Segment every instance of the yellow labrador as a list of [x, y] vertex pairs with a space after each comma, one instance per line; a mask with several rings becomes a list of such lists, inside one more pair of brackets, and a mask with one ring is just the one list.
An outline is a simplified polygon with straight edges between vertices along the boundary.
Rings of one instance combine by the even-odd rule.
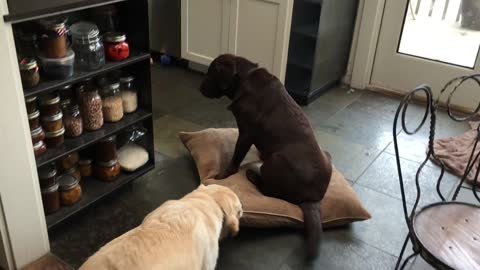
[[200, 185], [197, 189], [179, 200], [172, 200], [166, 202], [146, 217], [141, 225], [113, 240], [102, 248], [81, 266], [79, 270], [155, 270], [159, 269], [166, 270], [211, 270], [215, 269], [219, 248], [219, 240], [229, 234], [233, 236], [239, 232], [239, 219], [242, 214], [242, 208], [240, 200], [229, 188], [217, 185], [204, 186]]

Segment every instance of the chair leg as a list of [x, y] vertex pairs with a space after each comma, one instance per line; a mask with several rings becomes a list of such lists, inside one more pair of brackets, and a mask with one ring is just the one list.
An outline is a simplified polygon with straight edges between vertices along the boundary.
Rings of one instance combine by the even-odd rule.
[[403, 263], [400, 269], [401, 270], [403, 270], [409, 261], [411, 259], [419, 254], [418, 252], [415, 252], [408, 257], [407, 258]]
[[405, 240], [403, 245], [399, 256], [395, 267], [395, 270], [398, 270], [401, 262], [407, 245], [409, 240], [410, 240], [410, 234], [408, 234]]

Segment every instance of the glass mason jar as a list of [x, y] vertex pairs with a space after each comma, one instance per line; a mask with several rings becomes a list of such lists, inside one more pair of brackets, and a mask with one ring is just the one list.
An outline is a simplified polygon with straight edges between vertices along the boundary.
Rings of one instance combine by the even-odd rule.
[[94, 20], [102, 33], [118, 31], [120, 27], [119, 26], [120, 24], [118, 8], [114, 5], [107, 5], [92, 9], [92, 13]]
[[82, 117], [80, 113], [79, 106], [75, 104], [71, 104], [66, 106], [64, 110], [64, 118], [63, 118], [65, 129], [65, 134], [66, 136], [71, 138], [80, 136], [83, 132], [83, 121]]
[[42, 44], [44, 55], [48, 58], [63, 58], [67, 56], [67, 49], [68, 49], [66, 36], [68, 30], [67, 29], [65, 20], [57, 21], [44, 21], [43, 23], [45, 30], [45, 34], [43, 35]]
[[126, 34], [119, 32], [108, 32], [110, 33], [105, 33], [104, 38], [107, 59], [111, 61], [119, 61], [129, 58], [130, 52], [129, 45], [126, 40]]
[[103, 126], [104, 120], [102, 109], [102, 100], [96, 89], [92, 89], [89, 91], [87, 91], [82, 94], [81, 110], [83, 115], [83, 126], [85, 130], [93, 131], [99, 129]]
[[102, 140], [96, 145], [95, 160], [98, 162], [107, 162], [112, 160], [117, 159], [117, 152], [116, 135], [112, 135], [112, 136], [106, 138]]
[[103, 43], [99, 35], [99, 31], [97, 26], [91, 23], [87, 22], [78, 22], [80, 23], [73, 24], [70, 29], [72, 36], [72, 47], [76, 54], [75, 60], [75, 64], [76, 68], [89, 71], [98, 69], [102, 67], [105, 63], [105, 55]]
[[22, 84], [24, 88], [32, 88], [38, 85], [40, 81], [40, 77], [39, 68], [36, 60], [32, 58], [25, 58], [20, 61], [19, 65], [21, 77]]
[[103, 86], [102, 90], [103, 108], [103, 113], [105, 121], [110, 122], [117, 122], [121, 120], [124, 116], [123, 107], [123, 103], [121, 93], [119, 88], [121, 84], [117, 83], [110, 83]]
[[138, 107], [138, 99], [137, 90], [134, 84], [134, 79], [136, 79], [132, 76], [122, 76], [120, 79], [120, 87], [123, 103], [123, 109], [124, 113], [132, 113], [136, 111]]

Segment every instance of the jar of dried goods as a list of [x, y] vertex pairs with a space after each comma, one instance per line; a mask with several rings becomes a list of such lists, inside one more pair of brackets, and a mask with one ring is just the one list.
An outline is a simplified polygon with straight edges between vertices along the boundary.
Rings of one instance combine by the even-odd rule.
[[134, 84], [134, 79], [136, 79], [132, 76], [124, 76], [120, 78], [120, 87], [123, 104], [123, 111], [126, 113], [131, 113], [136, 111], [138, 106], [138, 101], [137, 90]]
[[39, 98], [40, 112], [42, 116], [51, 116], [56, 114], [61, 111], [60, 110], [60, 98], [58, 94], [53, 93], [49, 93], [49, 94], [44, 95]]
[[58, 160], [57, 161], [56, 163], [57, 167], [62, 171], [60, 172], [65, 172], [69, 170], [77, 165], [79, 161], [79, 157], [78, 152], [73, 152]]
[[54, 148], [64, 144], [64, 136], [65, 130], [66, 129], [62, 128], [60, 130], [53, 132], [49, 132], [45, 134], [45, 143], [46, 143], [48, 148]]
[[104, 121], [104, 118], [102, 110], [102, 100], [96, 89], [92, 89], [92, 90], [84, 92], [82, 95], [81, 110], [83, 115], [83, 119], [84, 129], [92, 131], [100, 129], [103, 125]]
[[66, 136], [71, 138], [80, 136], [83, 132], [83, 122], [82, 117], [80, 113], [79, 106], [74, 104], [70, 104], [64, 109], [64, 113], [65, 113], [63, 120], [65, 128], [65, 134]]
[[37, 105], [37, 98], [36, 96], [32, 96], [25, 99], [27, 111], [28, 115], [29, 114], [36, 112], [38, 110]]
[[81, 198], [82, 194], [82, 190], [78, 180], [76, 178], [69, 174], [64, 174], [59, 178], [60, 200], [61, 204], [66, 206], [70, 206], [78, 202]]
[[105, 46], [106, 54], [107, 59], [111, 61], [119, 61], [129, 58], [130, 52], [129, 45], [126, 40], [126, 34], [119, 32], [109, 32], [104, 35]]
[[46, 57], [51, 58], [64, 58], [67, 54], [67, 42], [66, 38], [67, 28], [64, 20], [59, 21], [52, 20], [54, 21], [44, 21], [43, 24], [45, 28], [45, 32], [43, 36], [42, 43], [43, 50]]
[[38, 110], [30, 114], [28, 114], [28, 118], [29, 122], [30, 130], [33, 130], [39, 127], [40, 125], [40, 121], [39, 116], [40, 118], [40, 113]]
[[95, 158], [97, 162], [107, 162], [112, 160], [117, 159], [117, 150], [116, 139], [116, 135], [112, 135], [112, 136], [106, 138], [100, 141], [96, 146], [96, 154]]
[[60, 204], [59, 190], [59, 185], [60, 184], [56, 183], [53, 185], [45, 188], [41, 188], [42, 200], [45, 213], [48, 214], [52, 213], [60, 209]]
[[44, 116], [41, 118], [42, 122], [42, 126], [46, 133], [59, 131], [59, 130], [63, 128], [63, 115], [61, 111], [59, 111], [59, 112], [53, 115], [49, 116]]
[[94, 171], [94, 176], [98, 179], [102, 181], [108, 181], [108, 182], [112, 181], [116, 179], [120, 173], [120, 165], [117, 159], [116, 159], [106, 162], [98, 162], [95, 164]]
[[78, 165], [79, 167], [80, 173], [82, 177], [88, 177], [92, 176], [92, 160], [90, 159], [84, 159], [80, 160]]
[[104, 86], [102, 90], [103, 108], [103, 114], [105, 121], [110, 122], [116, 122], [120, 121], [123, 117], [124, 113], [123, 112], [123, 103], [121, 95], [119, 88], [120, 84], [118, 83], [109, 83]]
[[32, 58], [25, 58], [21, 60], [19, 65], [22, 84], [24, 88], [32, 88], [38, 85], [40, 81], [40, 77], [39, 68], [36, 60]]
[[39, 168], [38, 173], [41, 188], [47, 188], [57, 183], [57, 171], [54, 164], [48, 164]]

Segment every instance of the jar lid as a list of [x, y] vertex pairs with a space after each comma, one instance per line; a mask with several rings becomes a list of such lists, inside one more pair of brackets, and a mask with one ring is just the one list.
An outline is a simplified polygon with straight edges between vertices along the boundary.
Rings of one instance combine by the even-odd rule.
[[50, 93], [45, 95], [44, 95], [40, 97], [39, 102], [39, 104], [43, 106], [44, 105], [51, 105], [56, 104], [60, 102], [60, 98], [58, 94]]
[[66, 104], [65, 110], [67, 113], [71, 113], [78, 112], [79, 110], [79, 106], [76, 104], [68, 104], [67, 106]]
[[97, 38], [99, 35], [99, 31], [98, 27], [94, 24], [89, 22], [83, 21], [71, 25], [70, 29], [70, 33], [71, 31], [73, 37], [80, 40], [84, 41], [85, 40], [86, 41]]
[[56, 183], [51, 186], [46, 188], [42, 188], [41, 191], [42, 194], [45, 194], [54, 192], [58, 190], [59, 189], [59, 185], [60, 184]]
[[[42, 166], [38, 171], [39, 177], [41, 180], [48, 179], [54, 177], [57, 173], [57, 171], [54, 165], [50, 164], [48, 165]], [[42, 140], [41, 142], [43, 142]]]
[[66, 19], [64, 18], [60, 18], [62, 19], [55, 18], [57, 19], [49, 19], [43, 20], [42, 19], [41, 24], [43, 24], [46, 29], [51, 30], [58, 30], [66, 27]]
[[38, 67], [37, 62], [34, 58], [24, 58], [20, 61], [19, 66], [20, 70], [29, 70], [34, 69]]
[[130, 75], [131, 76], [124, 76], [120, 77], [119, 81], [121, 82], [119, 83], [128, 83], [134, 81], [135, 77]]
[[31, 136], [33, 137], [38, 135], [42, 133], [43, 131], [42, 127], [40, 126], [32, 130], [31, 131]]
[[108, 42], [113, 43], [122, 42], [126, 41], [126, 34], [121, 32], [107, 32], [109, 33], [105, 33], [104, 38], [105, 41]]
[[106, 162], [96, 162], [96, 166], [97, 165], [101, 167], [111, 167], [117, 164], [118, 163], [118, 159], [114, 159]]
[[114, 90], [119, 89], [120, 85], [118, 82], [111, 82], [109, 83], [108, 83], [104, 85], [103, 85], [102, 89], [103, 91], [108, 90]]
[[69, 98], [65, 98], [67, 99], [62, 99], [60, 103], [60, 105], [62, 108], [66, 107], [72, 103], [71, 99]]
[[58, 181], [59, 183], [59, 189], [62, 191], [70, 190], [76, 187], [79, 183], [78, 179], [71, 175], [66, 173], [66, 174], [61, 175]]
[[89, 165], [93, 162], [92, 161], [91, 159], [84, 159], [80, 160], [78, 164], [81, 165]]
[[37, 109], [36, 111], [32, 112], [34, 113], [28, 114], [28, 119], [31, 120], [36, 118], [39, 117], [40, 113]]
[[74, 166], [64, 172], [67, 174], [71, 174], [77, 172], [75, 171], [79, 171], [78, 170], [77, 166]]
[[36, 101], [37, 100], [37, 96], [30, 96], [32, 97], [27, 97], [25, 100], [27, 103]]
[[44, 122], [50, 122], [57, 121], [61, 119], [62, 119], [63, 115], [61, 111], [59, 111], [59, 112], [51, 116], [44, 116], [40, 119]]
[[64, 134], [65, 132], [65, 130], [63, 126], [62, 128], [56, 131], [51, 132], [47, 132], [46, 135], [47, 138], [52, 138], [60, 136]]
[[36, 150], [40, 149], [43, 145], [44, 147], [44, 143], [43, 140], [41, 140], [39, 141], [33, 145], [33, 149]]

